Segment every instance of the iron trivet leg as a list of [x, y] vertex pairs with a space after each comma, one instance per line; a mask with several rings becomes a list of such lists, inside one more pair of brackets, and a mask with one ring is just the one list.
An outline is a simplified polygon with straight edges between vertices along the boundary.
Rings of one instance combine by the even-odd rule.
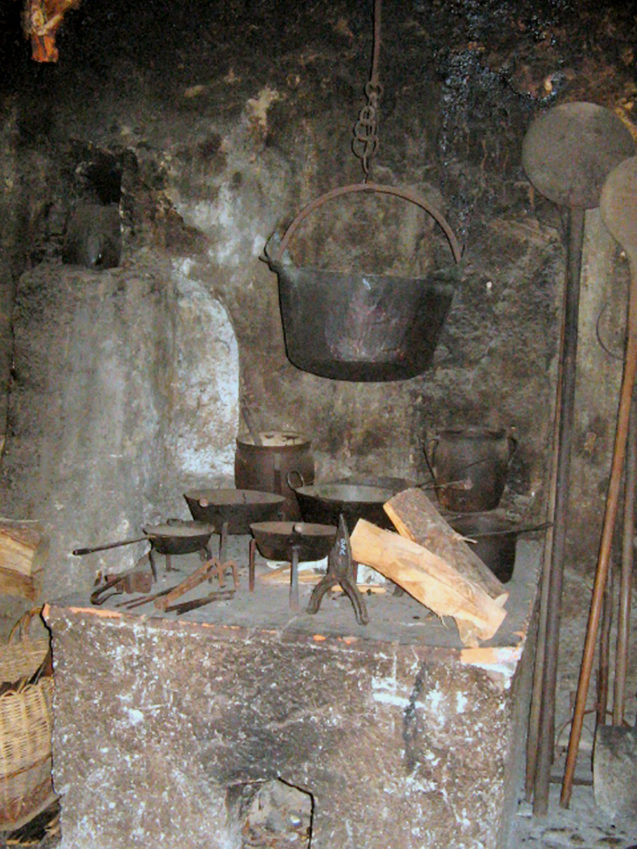
[[249, 592], [254, 592], [255, 586], [255, 564], [256, 542], [255, 538], [251, 538], [249, 545]]
[[293, 545], [291, 553], [292, 556], [290, 568], [289, 604], [290, 609], [294, 611], [298, 611], [300, 607], [299, 598], [299, 579], [298, 575], [299, 567], [298, 548]]
[[335, 543], [328, 556], [328, 564], [326, 574], [313, 590], [310, 599], [307, 609], [307, 613], [314, 614], [318, 612], [322, 599], [326, 592], [335, 585], [339, 585], [349, 598], [354, 610], [357, 622], [362, 625], [367, 625], [369, 618], [365, 601], [357, 586], [355, 581], [349, 536], [343, 515], [339, 519], [339, 527]]
[[226, 569], [231, 569], [232, 574], [234, 589], [238, 589], [239, 583], [237, 565], [234, 560], [229, 560], [222, 563], [217, 559], [215, 559], [215, 566], [217, 573], [220, 588], [224, 586]]
[[153, 581], [156, 582], [157, 580], [157, 565], [154, 556], [152, 545], [149, 550], [148, 555], [151, 570], [153, 577]]
[[219, 549], [218, 558], [221, 563], [224, 563], [226, 559], [227, 537], [228, 537], [229, 524], [227, 520], [222, 523], [220, 535], [219, 545]]

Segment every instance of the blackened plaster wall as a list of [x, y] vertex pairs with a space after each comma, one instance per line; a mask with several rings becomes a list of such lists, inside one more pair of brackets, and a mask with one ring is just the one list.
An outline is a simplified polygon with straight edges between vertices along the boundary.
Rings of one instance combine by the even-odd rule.
[[[109, 537], [180, 508], [182, 488], [195, 476], [231, 480], [229, 456], [244, 404], [264, 427], [294, 427], [312, 437], [318, 480], [358, 472], [426, 477], [422, 443], [441, 427], [460, 423], [514, 427], [519, 440], [505, 501], [526, 519], [544, 518], [564, 255], [562, 212], [531, 189], [519, 163], [522, 138], [534, 115], [562, 101], [589, 100], [608, 106], [630, 121], [634, 93], [634, 20], [616, 4], [551, 2], [384, 3], [380, 143], [373, 179], [419, 190], [447, 216], [464, 248], [461, 280], [431, 370], [411, 380], [388, 384], [343, 383], [300, 372], [286, 360], [275, 277], [260, 259], [266, 239], [307, 202], [329, 188], [361, 179], [360, 165], [350, 152], [351, 128], [363, 103], [371, 52], [371, 3], [306, 4], [159, 2], [133, 4], [87, 0], [64, 21], [57, 65], [36, 66], [16, 34], [3, 41], [13, 71], [4, 82], [1, 169], [4, 177], [1, 378], [8, 387], [3, 509], [12, 516], [44, 519], [58, 543], [46, 588], [89, 583], [93, 571], [70, 564], [69, 546], [103, 532]], [[88, 459], [98, 466], [98, 482], [109, 476], [99, 462], [98, 437], [65, 468], [57, 462], [60, 440], [44, 396], [62, 383], [78, 394], [84, 355], [63, 364], [64, 382], [31, 355], [67, 317], [70, 301], [83, 310], [83, 285], [88, 299], [102, 288], [127, 305], [129, 318], [109, 317], [104, 301], [91, 328], [107, 341], [118, 336], [130, 356], [137, 350], [133, 334], [147, 326], [147, 348], [129, 373], [140, 375], [157, 415], [147, 418], [131, 409], [117, 439], [137, 434], [107, 504], [81, 496]], [[627, 268], [595, 211], [587, 215], [569, 565], [586, 577], [594, 567], [612, 440], [620, 363], [599, 347], [598, 323], [608, 348], [621, 352]], [[428, 217], [398, 202], [348, 200], [318, 218], [298, 236], [296, 260], [409, 274], [448, 258], [447, 247]], [[59, 259], [68, 216], [85, 189], [83, 165], [101, 151], [121, 164], [122, 264], [114, 271], [93, 271], [84, 282]], [[232, 378], [218, 396], [223, 422], [162, 389], [162, 369], [177, 369], [178, 349], [171, 345], [176, 314], [184, 320], [185, 358], [198, 369], [197, 352], [205, 348], [201, 311], [178, 311], [183, 292], [207, 302], [224, 328], [213, 338]], [[182, 439], [198, 446], [200, 465], [193, 468], [183, 443], [166, 467], [165, 447]], [[567, 611], [579, 612], [588, 599], [567, 592]], [[206, 398], [205, 375], [195, 386], [193, 397]], [[107, 405], [103, 421], [114, 422]]]

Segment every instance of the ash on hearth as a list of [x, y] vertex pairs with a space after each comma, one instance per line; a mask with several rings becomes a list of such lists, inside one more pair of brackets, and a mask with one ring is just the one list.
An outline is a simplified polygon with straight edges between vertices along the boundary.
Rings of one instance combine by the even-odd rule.
[[242, 849], [305, 849], [310, 846], [313, 800], [311, 794], [279, 780], [272, 780], [263, 784], [253, 798], [247, 811], [246, 819], [242, 829]]

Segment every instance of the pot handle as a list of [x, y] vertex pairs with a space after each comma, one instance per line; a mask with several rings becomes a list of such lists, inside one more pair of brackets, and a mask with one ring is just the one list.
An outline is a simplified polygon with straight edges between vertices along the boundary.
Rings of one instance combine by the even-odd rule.
[[77, 548], [72, 551], [73, 556], [82, 556], [99, 551], [120, 547], [139, 542], [144, 541], [149, 538], [147, 534], [146, 536], [95, 546], [93, 547]]
[[392, 195], [419, 206], [432, 216], [443, 231], [449, 243], [455, 262], [460, 263], [462, 253], [460, 245], [454, 232], [449, 224], [440, 211], [421, 196], [411, 191], [383, 184], [369, 183], [358, 183], [336, 188], [318, 197], [305, 206], [296, 216], [286, 230], [278, 245], [275, 245], [275, 253], [271, 258], [268, 252], [266, 243], [265, 256], [266, 260], [271, 266], [279, 264], [292, 237], [304, 219], [316, 209], [332, 199], [346, 194], [362, 192], [372, 192]]
[[509, 444], [509, 455], [507, 461], [507, 466], [511, 466], [510, 465], [518, 447], [518, 440], [512, 433], [507, 433], [507, 440]]
[[[516, 535], [544, 530], [553, 527], [553, 522], [549, 521], [546, 521], [536, 525], [525, 526], [504, 530], [498, 530], [475, 532], [471, 533], [468, 538], [472, 539], [476, 539], [485, 537], [502, 536], [513, 534]], [[468, 514], [457, 514], [460, 516]]]
[[422, 441], [421, 444], [427, 468], [435, 488], [437, 486], [436, 477], [434, 470], [436, 446], [437, 447], [439, 440], [439, 436], [435, 436], [430, 441], [430, 445], [428, 450], [426, 441]]
[[299, 470], [295, 469], [290, 469], [286, 474], [286, 481], [288, 486], [291, 490], [295, 490], [299, 488], [294, 486], [291, 481], [291, 475], [298, 475], [300, 482], [300, 486], [303, 487], [306, 485], [303, 475]]

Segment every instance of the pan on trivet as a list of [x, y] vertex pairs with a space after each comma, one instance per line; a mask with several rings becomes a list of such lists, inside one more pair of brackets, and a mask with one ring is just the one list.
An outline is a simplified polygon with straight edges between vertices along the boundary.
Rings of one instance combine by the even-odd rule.
[[[340, 483], [326, 483], [295, 487], [290, 483], [297, 497], [304, 520], [308, 522], [338, 526], [340, 514], [344, 516], [348, 529], [352, 531], [358, 519], [363, 518], [384, 528], [393, 527], [383, 509], [383, 504], [395, 494], [395, 489], [386, 487]], [[292, 476], [288, 475], [289, 483]]]
[[202, 551], [207, 552], [207, 546], [214, 529], [210, 524], [195, 521], [170, 519], [167, 523], [144, 527], [143, 530], [155, 551], [165, 555], [184, 554]]
[[164, 524], [142, 528], [144, 536], [122, 541], [86, 548], [73, 549], [73, 554], [78, 556], [123, 546], [147, 540], [150, 544], [149, 557], [153, 578], [157, 579], [157, 570], [154, 558], [154, 552], [163, 554], [166, 558], [166, 571], [172, 571], [170, 556], [190, 553], [198, 551], [203, 559], [211, 557], [208, 544], [214, 528], [208, 524], [194, 521], [175, 519], [170, 519]]
[[143, 541], [149, 541], [153, 550], [166, 555], [190, 553], [206, 548], [214, 529], [213, 527], [205, 523], [193, 521], [171, 519], [165, 524], [143, 527], [144, 536], [91, 547], [73, 549], [73, 554], [77, 556], [124, 546]]
[[[328, 554], [336, 538], [337, 528], [322, 524], [299, 522], [264, 522], [251, 524], [251, 530], [256, 544], [260, 552], [266, 559], [289, 560], [291, 564], [289, 600], [290, 607], [294, 610], [299, 610], [298, 569], [299, 562], [320, 560]], [[251, 549], [250, 564], [250, 590], [254, 588], [254, 553]]]
[[183, 495], [194, 519], [209, 523], [218, 534], [224, 531], [229, 534], [249, 534], [251, 523], [276, 519], [286, 500], [281, 495], [253, 490], [237, 489], [211, 489], [190, 490]]
[[251, 531], [255, 539], [258, 550], [263, 557], [270, 560], [292, 560], [292, 550], [296, 549], [299, 562], [320, 560], [328, 554], [336, 536], [337, 528], [332, 526], [320, 524], [300, 522], [274, 522], [252, 523]]

